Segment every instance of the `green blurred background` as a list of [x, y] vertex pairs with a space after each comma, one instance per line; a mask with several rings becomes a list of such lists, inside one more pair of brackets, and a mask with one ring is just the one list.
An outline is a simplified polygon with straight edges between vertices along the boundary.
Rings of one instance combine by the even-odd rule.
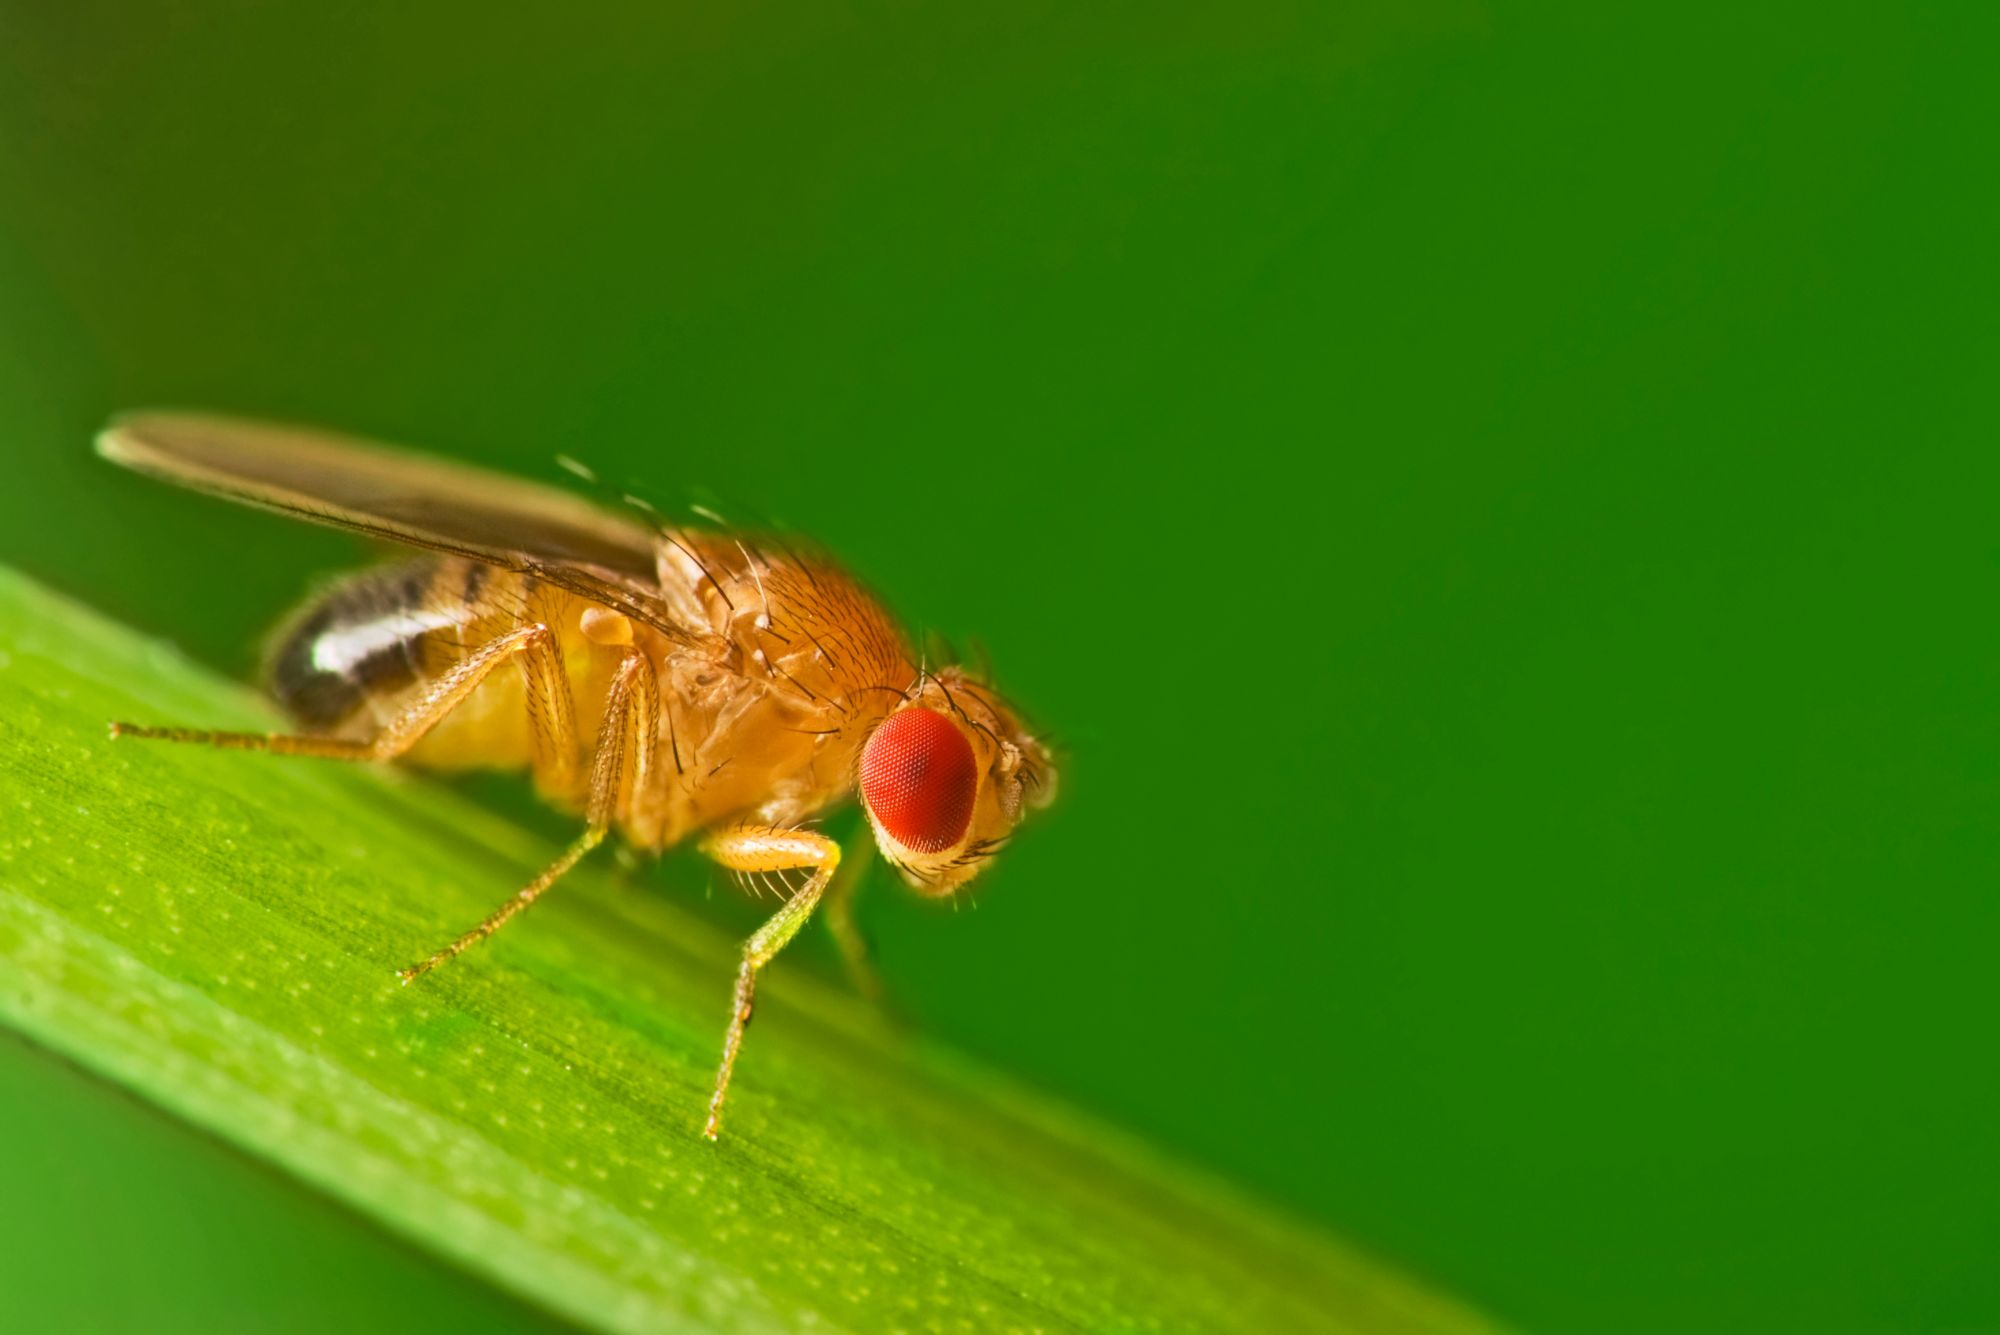
[[[863, 908], [896, 993], [928, 1029], [1349, 1233], [1532, 1331], [2000, 1331], [1991, 960], [2000, 851], [2000, 218], [1990, 9], [1807, 4], [1566, 11], [1516, 4], [624, 6], [592, 13], [479, 6], [6, 3], [0, 22], [0, 556], [235, 674], [250, 672], [260, 631], [355, 544], [113, 475], [86, 447], [109, 412], [148, 403], [208, 406], [340, 425], [550, 478], [557, 450], [670, 499], [699, 486], [741, 512], [777, 515], [843, 554], [915, 623], [990, 643], [1002, 680], [1069, 748], [1062, 800], [955, 919], [880, 885]], [[191, 1285], [251, 1229], [270, 1250], [345, 1257], [321, 1307], [330, 1325], [373, 1323], [370, 1293], [449, 1306], [471, 1290], [207, 1145], [215, 1248], [189, 1245], [187, 1163], [136, 1105], [105, 1105], [101, 1158], [73, 1076], [10, 1048], [0, 1104], [13, 1292], [56, 1293], [65, 1256], [109, 1303], [157, 1239]], [[104, 1200], [30, 1220], [27, 1199]], [[194, 1287], [159, 1311], [203, 1324]], [[267, 1264], [290, 1294], [314, 1267]]]

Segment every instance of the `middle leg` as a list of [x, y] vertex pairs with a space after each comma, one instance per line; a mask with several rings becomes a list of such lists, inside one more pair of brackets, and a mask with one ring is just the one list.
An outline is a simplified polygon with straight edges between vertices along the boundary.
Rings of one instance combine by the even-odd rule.
[[[633, 794], [642, 791], [652, 770], [657, 733], [658, 685], [652, 666], [643, 653], [631, 653], [622, 661], [613, 678], [591, 763], [584, 832], [552, 864], [477, 925], [421, 962], [397, 971], [405, 984], [450, 960], [493, 933], [527, 907], [597, 845], [630, 806]], [[628, 781], [627, 752], [632, 756]]]

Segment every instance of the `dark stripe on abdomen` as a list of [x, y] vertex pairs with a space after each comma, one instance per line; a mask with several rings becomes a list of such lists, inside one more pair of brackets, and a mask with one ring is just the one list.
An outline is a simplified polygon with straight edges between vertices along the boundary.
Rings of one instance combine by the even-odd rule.
[[458, 615], [458, 609], [439, 610], [430, 594], [440, 562], [426, 559], [366, 571], [338, 584], [304, 612], [277, 640], [267, 668], [270, 689], [283, 708], [302, 725], [318, 730], [335, 728], [376, 696], [394, 693], [416, 683], [422, 677], [420, 639]]

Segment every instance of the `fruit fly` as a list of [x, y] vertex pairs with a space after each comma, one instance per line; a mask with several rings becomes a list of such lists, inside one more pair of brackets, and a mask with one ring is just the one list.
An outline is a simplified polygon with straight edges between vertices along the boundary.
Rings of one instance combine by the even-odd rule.
[[111, 734], [352, 761], [401, 761], [429, 769], [527, 768], [541, 797], [583, 817], [582, 835], [481, 923], [399, 974], [406, 984], [483, 940], [532, 903], [611, 832], [650, 852], [690, 839], [721, 867], [782, 889], [783, 906], [745, 942], [704, 1134], [714, 1140], [760, 974], [825, 899], [829, 926], [858, 979], [870, 978], [851, 913], [857, 857], [839, 877], [843, 850], [807, 820], [857, 791], [878, 848], [920, 895], [947, 896], [979, 874], [1025, 816], [1054, 795], [1051, 751], [983, 681], [959, 667], [923, 668], [888, 614], [832, 561], [715, 529], [669, 528], [602, 509], [568, 493], [328, 434], [209, 416], [151, 412], [116, 420], [97, 440], [103, 457], [144, 474], [235, 501], [413, 548], [421, 554], [337, 582], [278, 632], [268, 664], [269, 686], [297, 729], [272, 735], [112, 723]]

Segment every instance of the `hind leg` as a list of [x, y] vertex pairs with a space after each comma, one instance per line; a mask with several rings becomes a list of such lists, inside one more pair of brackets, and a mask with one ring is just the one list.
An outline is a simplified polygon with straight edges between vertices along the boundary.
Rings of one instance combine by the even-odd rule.
[[111, 737], [183, 742], [225, 748], [356, 761], [386, 761], [401, 757], [465, 700], [502, 664], [518, 660], [526, 677], [537, 781], [547, 792], [574, 793], [577, 780], [577, 740], [570, 693], [555, 637], [545, 625], [532, 623], [484, 643], [431, 684], [404, 712], [366, 740], [287, 734], [214, 731], [113, 722], [110, 726]]

